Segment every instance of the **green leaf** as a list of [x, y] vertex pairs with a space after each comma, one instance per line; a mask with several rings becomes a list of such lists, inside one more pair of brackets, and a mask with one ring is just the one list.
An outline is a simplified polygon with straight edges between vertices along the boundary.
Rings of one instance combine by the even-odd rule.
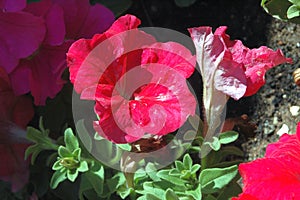
[[237, 174], [238, 173], [238, 169], [237, 165], [235, 165], [230, 167], [224, 168], [211, 168], [205, 169], [201, 172], [199, 177], [200, 183], [202, 187], [202, 192], [207, 193], [214, 193], [218, 191], [228, 184]]
[[32, 155], [31, 158], [31, 164], [34, 165], [36, 159], [40, 152], [44, 150], [44, 149], [41, 148], [40, 145], [36, 144], [34, 145], [32, 145], [27, 148], [25, 152], [25, 160], [31, 155]]
[[237, 159], [239, 160], [226, 161], [218, 163], [215, 164], [210, 167], [217, 168], [223, 168], [228, 167], [233, 165], [237, 165], [243, 162], [243, 160], [241, 159]]
[[123, 187], [118, 188], [117, 192], [119, 196], [123, 199], [124, 199], [130, 195], [130, 194], [134, 192], [133, 188], [129, 188], [125, 186], [121, 186]]
[[226, 146], [225, 148], [224, 146], [220, 152], [222, 158], [223, 156], [223, 158], [229, 155], [234, 155], [242, 157], [244, 157], [244, 152], [238, 148], [234, 146]]
[[289, 0], [291, 3], [299, 7], [300, 7], [300, 0]]
[[190, 170], [192, 168], [193, 162], [189, 154], [185, 154], [184, 158], [183, 159], [183, 164], [186, 170]]
[[139, 191], [143, 193], [141, 194], [146, 194], [146, 196], [149, 194], [151, 194], [151, 196], [158, 197], [163, 197], [165, 193], [165, 190], [160, 188], [155, 187], [158, 185], [156, 185], [152, 182], [145, 182], [143, 185], [143, 191]]
[[169, 174], [170, 170], [160, 170], [157, 174], [158, 177], [162, 179], [166, 180], [176, 185], [180, 186], [185, 187], [185, 183], [187, 183], [186, 181], [178, 177], [177, 177], [170, 175]]
[[221, 144], [218, 138], [214, 136], [213, 139], [213, 141], [211, 142], [205, 142], [204, 145], [209, 145], [211, 148], [212, 149], [215, 151], [217, 151], [221, 148]]
[[233, 142], [238, 139], [239, 134], [237, 132], [233, 131], [226, 131], [228, 132], [224, 132], [219, 135], [219, 142], [222, 144], [228, 144], [232, 142]]
[[63, 146], [59, 146], [58, 151], [58, 155], [62, 158], [69, 157], [73, 157], [73, 155], [69, 150], [68, 148], [67, 150], [67, 148]]
[[194, 190], [187, 190], [186, 193], [187, 194], [191, 196], [196, 200], [201, 200], [202, 198], [201, 187], [200, 183], [197, 188]]
[[[40, 123], [40, 126], [42, 130], [42, 131], [36, 129], [32, 127], [27, 127], [27, 129], [26, 138], [31, 141], [35, 143], [26, 149], [25, 154], [25, 159], [26, 159], [32, 154], [31, 160], [31, 164], [34, 164], [35, 161], [40, 152], [46, 150], [56, 150], [58, 149], [58, 145], [54, 144], [51, 138], [48, 137], [49, 131], [50, 130], [44, 130], [43, 126]], [[42, 123], [42, 120], [39, 122]]]
[[195, 3], [197, 1], [195, 0], [175, 0], [176, 5], [179, 7], [188, 7]]
[[131, 151], [131, 145], [129, 144], [116, 144], [118, 147], [126, 151]]
[[172, 189], [168, 188], [170, 189], [167, 189], [167, 190], [164, 197], [165, 197], [165, 200], [179, 200], [179, 198]]
[[102, 192], [103, 193], [104, 175], [104, 170], [103, 166], [96, 166], [98, 167], [93, 167], [89, 172], [85, 173], [84, 174], [87, 179], [93, 187], [93, 188], [96, 192], [98, 196], [101, 196]]
[[231, 197], [238, 196], [241, 192], [242, 194], [242, 190], [240, 186], [236, 182], [232, 182], [223, 189], [221, 193], [220, 191], [218, 198], [217, 196], [217, 200], [231, 199]]
[[[216, 200], [218, 199], [213, 196], [209, 194], [209, 196], [208, 194], [205, 198], [205, 200]], [[230, 198], [225, 198], [228, 199], [232, 199]], [[232, 195], [231, 197], [233, 197]], [[223, 198], [222, 200], [224, 200]], [[221, 199], [220, 198], [220, 200], [221, 200]]]
[[192, 174], [196, 174], [197, 172], [201, 167], [201, 165], [197, 164], [196, 164], [192, 166], [191, 170], [190, 170]]
[[[274, 17], [283, 20], [288, 20], [287, 13], [288, 10], [290, 6], [294, 5], [293, 4], [287, 0], [262, 0], [261, 5], [267, 13], [268, 13]], [[292, 18], [294, 19], [291, 19], [289, 20], [296, 23], [300, 23], [300, 19], [298, 18]]]
[[80, 161], [81, 159], [81, 150], [82, 149], [79, 148], [75, 149], [72, 153], [73, 157], [77, 160]]
[[81, 161], [80, 164], [80, 166], [76, 169], [80, 172], [85, 172], [89, 170], [88, 163], [86, 161]]
[[146, 200], [162, 200], [160, 198], [156, 196], [149, 193], [147, 193], [145, 197]]
[[62, 170], [64, 171], [55, 171], [55, 172], [52, 176], [50, 183], [50, 187], [53, 189], [57, 188], [58, 184], [62, 182], [67, 179], [66, 170]]
[[145, 171], [146, 169], [146, 172], [150, 178], [154, 181], [158, 181], [162, 180], [157, 176], [157, 170], [154, 164], [152, 163], [148, 163], [146, 166]]
[[63, 167], [60, 163], [61, 160], [58, 160], [53, 164], [52, 169], [55, 170], [59, 170], [63, 168]]
[[297, 17], [299, 17], [300, 15], [300, 7], [296, 6], [297, 5], [293, 5], [289, 7], [287, 11], [287, 18], [290, 19]]
[[67, 170], [67, 178], [72, 182], [74, 182], [78, 176], [78, 170], [76, 169], [72, 170]]
[[175, 166], [178, 170], [178, 171], [182, 172], [181, 171], [185, 170], [184, 164], [180, 161], [175, 160], [177, 161], [175, 161]]
[[183, 137], [184, 140], [186, 141], [190, 141], [194, 140], [197, 134], [198, 133], [194, 130], [189, 130], [186, 132], [185, 133]]
[[84, 194], [91, 190], [93, 189], [93, 187], [89, 180], [87, 179], [86, 174], [88, 173], [84, 173], [81, 177], [80, 185], [79, 190], [79, 199], [81, 200], [85, 200], [85, 196], [87, 196]]
[[111, 192], [112, 193], [114, 193], [117, 189], [118, 188], [123, 185], [125, 184], [126, 180], [124, 174], [121, 172], [118, 173], [114, 176], [111, 178], [107, 180], [107, 184], [109, 189]]
[[181, 176], [182, 175], [181, 171], [179, 171], [176, 167], [175, 169], [171, 169], [169, 172], [169, 175], [176, 176]]
[[65, 130], [64, 135], [64, 139], [66, 147], [70, 152], [72, 152], [76, 149], [79, 148], [79, 144], [77, 138], [75, 137], [71, 128], [69, 128]]

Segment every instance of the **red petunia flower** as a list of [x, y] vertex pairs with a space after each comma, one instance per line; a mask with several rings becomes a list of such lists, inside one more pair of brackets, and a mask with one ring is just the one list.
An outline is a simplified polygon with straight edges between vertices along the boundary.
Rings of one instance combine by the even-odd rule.
[[242, 175], [244, 187], [243, 190], [243, 194], [237, 199], [244, 200], [243, 196], [251, 195], [258, 200], [296, 200], [300, 199], [300, 139], [300, 124], [298, 122], [297, 133], [293, 135], [283, 135], [278, 142], [268, 145], [266, 155], [265, 157], [248, 163], [240, 164], [239, 169], [241, 175]]
[[137, 29], [141, 21], [134, 16], [130, 15], [125, 15], [117, 20], [105, 33], [96, 35], [90, 40], [81, 39], [72, 45], [67, 55], [70, 69], [70, 79], [73, 84], [76, 91], [81, 94], [81, 99], [91, 99], [96, 100], [95, 111], [101, 120], [94, 122], [94, 127], [97, 132], [104, 137], [116, 143], [126, 143], [136, 141], [142, 137], [147, 133], [154, 135], [165, 135], [178, 129], [186, 120], [188, 116], [195, 114], [196, 101], [187, 86], [186, 79], [194, 72], [195, 57], [191, 55], [190, 51], [181, 45], [173, 42], [161, 43], [156, 42], [153, 37]]

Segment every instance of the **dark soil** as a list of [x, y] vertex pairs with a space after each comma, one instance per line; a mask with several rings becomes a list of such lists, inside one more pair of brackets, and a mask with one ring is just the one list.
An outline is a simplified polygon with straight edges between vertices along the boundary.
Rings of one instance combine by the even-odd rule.
[[[238, 101], [230, 100], [227, 109], [227, 117], [238, 117], [244, 114], [248, 115], [252, 123], [256, 125], [257, 129], [253, 132], [250, 126], [248, 131], [244, 128], [237, 127], [241, 135], [239, 142], [246, 153], [245, 160], [251, 160], [263, 156], [265, 151], [265, 147], [271, 142], [277, 141], [279, 137], [276, 133], [281, 126], [285, 123], [290, 129], [292, 134], [295, 130], [296, 122], [300, 120], [300, 116], [293, 117], [288, 109], [292, 106], [299, 106], [300, 88], [295, 85], [293, 81], [292, 74], [293, 70], [299, 67], [300, 47], [300, 25], [280, 21], [269, 16], [260, 6], [260, 0], [199, 0], [191, 6], [186, 8], [180, 8], [175, 5], [174, 0], [141, 0], [135, 1], [127, 13], [134, 14], [142, 20], [142, 26], [146, 27], [150, 26], [167, 28], [179, 31], [188, 35], [187, 28], [202, 26], [210, 26], [214, 29], [219, 26], [224, 25], [228, 27], [227, 33], [234, 39], [242, 40], [244, 44], [250, 48], [255, 48], [264, 45], [276, 49], [280, 48], [286, 56], [291, 58], [295, 61], [293, 65], [281, 65], [270, 70], [266, 76], [266, 85], [254, 96], [242, 99]], [[196, 92], [201, 92], [201, 81], [196, 74], [190, 80], [192, 85], [196, 86]], [[198, 94], [199, 99], [202, 96]]]

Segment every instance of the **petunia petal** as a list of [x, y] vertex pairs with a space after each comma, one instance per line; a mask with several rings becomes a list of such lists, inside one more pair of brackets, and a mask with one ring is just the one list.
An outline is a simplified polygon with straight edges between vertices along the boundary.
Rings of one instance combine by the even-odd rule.
[[14, 70], [18, 63], [20, 58], [24, 58], [30, 56], [39, 46], [43, 40], [46, 32], [45, 27], [44, 21], [42, 18], [31, 15], [33, 14], [22, 12], [8, 13], [4, 13], [0, 12], [0, 26], [3, 27], [0, 31], [0, 39], [1, 43], [0, 50], [0, 66], [3, 66], [8, 73]]
[[266, 71], [277, 65], [284, 63], [292, 63], [292, 60], [289, 58], [285, 58], [281, 50], [274, 51], [266, 47], [262, 46], [261, 48], [249, 50], [244, 58], [243, 63], [245, 65], [246, 69], [245, 73], [247, 78], [247, 86], [248, 84], [247, 90], [245, 94], [245, 96], [250, 96], [256, 93], [265, 82], [265, 75]]
[[37, 16], [42, 17], [45, 21], [47, 30], [45, 38], [43, 42], [45, 44], [51, 45], [53, 46], [60, 45], [63, 43], [65, 36], [66, 32], [65, 28], [64, 17], [63, 9], [58, 5], [51, 2], [51, 0], [44, 0], [42, 1], [29, 3], [25, 10]]
[[143, 48], [142, 63], [143, 64], [154, 63], [158, 63], [174, 69], [179, 73], [180, 73], [186, 78], [190, 77], [194, 71], [195, 70], [196, 60], [195, 56], [192, 56], [191, 52], [188, 49], [181, 45], [177, 43], [173, 42], [159, 43], [158, 42], [153, 44], [148, 47]]
[[115, 18], [113, 12], [111, 11], [107, 8], [99, 4], [95, 4], [95, 5], [90, 7], [87, 15], [75, 39], [80, 37], [85, 38], [92, 38], [93, 35], [97, 33], [101, 33], [108, 29], [112, 24]]
[[114, 16], [112, 12], [108, 9], [100, 4], [96, 4], [91, 6], [88, 0], [65, 0], [67, 1], [54, 0], [54, 2], [58, 4], [63, 8], [64, 12], [64, 17], [66, 25], [66, 31], [67, 35], [65, 36], [69, 39], [90, 38], [95, 34], [104, 32], [114, 21]]
[[12, 12], [21, 11], [24, 7], [25, 9], [26, 4], [26, 0], [0, 0], [0, 10], [4, 12]]
[[[67, 55], [67, 59], [70, 72], [70, 79], [73, 84], [76, 91], [80, 93], [85, 89], [97, 84], [104, 73], [106, 73], [105, 78], [108, 75], [116, 78], [122, 76], [122, 69], [128, 70], [129, 67], [139, 63], [140, 56], [138, 56], [141, 46], [150, 44], [154, 42], [154, 38], [151, 36], [143, 32], [136, 29], [140, 22], [137, 18], [129, 15], [119, 18], [108, 31], [102, 34], [96, 34], [92, 39], [88, 40], [82, 39], [77, 41], [71, 46]], [[127, 58], [126, 54], [131, 51], [136, 51], [136, 56], [133, 56], [133, 53], [129, 54], [132, 58]], [[125, 62], [124, 68], [117, 68]], [[115, 79], [111, 81], [116, 81]], [[130, 61], [126, 60], [130, 59]]]
[[15, 144], [11, 145], [0, 145], [0, 156], [1, 160], [0, 165], [0, 179], [11, 183], [12, 185], [12, 191], [15, 192], [19, 191], [28, 181], [29, 177], [29, 160], [25, 161], [24, 160], [24, 156], [26, 148], [30, 145], [27, 144]]
[[[54, 98], [61, 89], [64, 83], [64, 82], [61, 78], [61, 76], [66, 67], [66, 57], [65, 53], [70, 46], [73, 41], [68, 41], [59, 46], [53, 46], [43, 45], [40, 49], [39, 53], [30, 60], [22, 60], [20, 64], [14, 71], [11, 76], [14, 88], [17, 94], [23, 94], [28, 92], [28, 85], [30, 88], [31, 93], [33, 96], [35, 105], [45, 105], [47, 97]], [[17, 79], [19, 77], [22, 79]]]
[[244, 185], [243, 192], [254, 196], [261, 200], [286, 199], [300, 199], [300, 184], [299, 180], [300, 170], [300, 159], [296, 160], [293, 158], [286, 156], [285, 157], [275, 158], [267, 158], [259, 159], [250, 163], [240, 164], [239, 169], [242, 176]]

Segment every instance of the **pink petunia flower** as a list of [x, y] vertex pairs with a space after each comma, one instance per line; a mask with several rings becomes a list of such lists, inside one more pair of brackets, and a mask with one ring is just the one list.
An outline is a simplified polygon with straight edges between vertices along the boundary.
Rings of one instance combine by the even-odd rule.
[[26, 4], [26, 0], [0, 0], [0, 11], [5, 12], [13, 12], [20, 11], [25, 8]]
[[40, 44], [39, 48], [32, 56], [20, 61], [18, 66], [10, 73], [10, 77], [14, 91], [19, 95], [31, 91], [36, 105], [45, 105], [47, 97], [54, 98], [61, 89], [63, 87], [64, 81], [61, 80], [61, 76], [66, 67], [66, 52], [74, 40], [83, 37], [91, 37], [93, 34], [105, 31], [114, 19], [113, 13], [108, 9], [101, 5], [97, 4], [93, 6], [90, 5], [88, 0], [68, 0], [64, 1], [46, 0], [41, 0], [43, 1], [28, 4], [24, 11], [31, 13], [38, 17], [43, 18], [47, 31], [43, 40]]
[[1, 41], [0, 50], [0, 64], [6, 71], [8, 73], [12, 72], [16, 67], [18, 65], [19, 59], [28, 57], [35, 51], [36, 51], [43, 40], [46, 32], [44, 21], [41, 17], [38, 17], [26, 12], [0, 12], [0, 27], [1, 25], [0, 34], [0, 43]]
[[16, 192], [24, 186], [28, 182], [29, 174], [29, 162], [24, 160], [24, 154], [25, 150], [29, 145], [28, 141], [25, 138], [26, 133], [24, 129], [33, 116], [34, 114], [32, 103], [31, 99], [25, 96], [15, 96], [10, 84], [7, 74], [4, 69], [0, 67], [0, 161], [0, 179], [6, 181], [10, 182], [12, 185], [12, 191]]
[[[265, 74], [268, 70], [277, 65], [288, 62], [288, 63], [292, 63], [291, 58], [285, 58], [281, 51], [281, 50], [274, 51], [264, 46], [262, 46], [256, 49], [250, 49], [244, 46], [240, 40], [231, 41], [229, 37], [225, 32], [228, 27], [222, 26], [217, 28], [214, 35], [210, 27], [205, 27], [191, 28], [189, 30], [199, 54], [199, 61], [198, 61], [201, 72], [203, 76], [208, 76], [207, 81], [212, 81], [213, 86], [218, 90], [237, 100], [244, 96], [249, 96], [255, 94], [259, 89], [259, 88], [265, 84]], [[204, 56], [202, 60], [200, 57]]]
[[292, 135], [284, 134], [278, 142], [268, 145], [266, 155], [265, 157], [248, 163], [240, 164], [239, 169], [244, 185], [243, 192], [237, 200], [244, 200], [246, 195], [255, 197], [258, 200], [296, 200], [300, 199], [300, 127], [300, 123], [298, 123], [296, 134]]
[[102, 136], [116, 143], [128, 143], [133, 142], [143, 137], [146, 133], [154, 135], [165, 135], [178, 129], [186, 120], [188, 116], [195, 114], [196, 100], [187, 87], [186, 80], [194, 71], [195, 57], [191, 55], [190, 51], [179, 44], [171, 42], [165, 43], [158, 43], [152, 36], [136, 29], [141, 21], [134, 16], [130, 15], [125, 15], [117, 20], [105, 33], [96, 35], [90, 40], [80, 39], [72, 45], [67, 55], [70, 69], [70, 79], [73, 84], [76, 91], [81, 94], [81, 99], [91, 99], [96, 101], [95, 110], [100, 119], [94, 122], [94, 129]]

